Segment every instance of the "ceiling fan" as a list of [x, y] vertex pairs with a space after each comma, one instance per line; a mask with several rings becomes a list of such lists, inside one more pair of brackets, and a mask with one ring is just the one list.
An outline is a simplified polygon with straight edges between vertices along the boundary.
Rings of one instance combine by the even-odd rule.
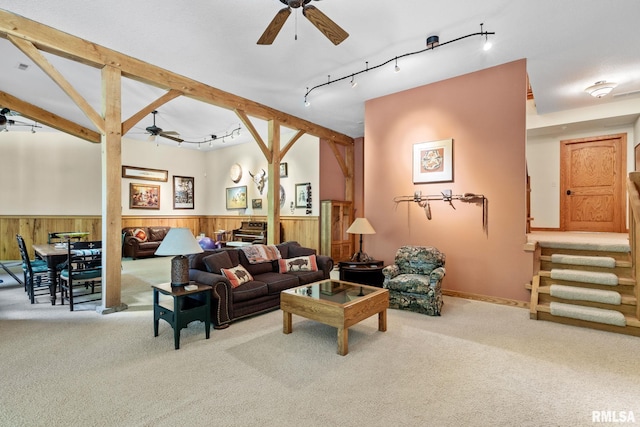
[[279, 1], [287, 6], [279, 11], [270, 23], [256, 44], [263, 45], [271, 45], [291, 13], [291, 8], [295, 9], [302, 7], [302, 14], [336, 46], [350, 35], [318, 9], [311, 5], [307, 5], [313, 0], [281, 0]]
[[179, 135], [179, 133], [175, 131], [162, 131], [164, 130], [156, 125], [156, 114], [159, 112], [156, 110], [152, 111], [153, 117], [153, 125], [146, 127], [146, 131], [152, 136], [159, 136], [179, 142], [180, 144], [184, 140], [173, 135]]
[[0, 130], [5, 130], [9, 126], [18, 126], [31, 127], [33, 133], [35, 132], [35, 128], [41, 128], [37, 123], [29, 123], [22, 121], [9, 118], [6, 116], [13, 117], [21, 117], [19, 113], [11, 110], [8, 108], [4, 107], [0, 109]]

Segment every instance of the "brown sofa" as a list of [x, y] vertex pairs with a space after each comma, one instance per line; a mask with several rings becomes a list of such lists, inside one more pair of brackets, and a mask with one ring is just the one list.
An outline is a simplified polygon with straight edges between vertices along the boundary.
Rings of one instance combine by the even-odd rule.
[[[277, 246], [282, 258], [292, 271], [280, 273], [280, 265], [278, 260], [251, 264], [242, 248], [225, 248], [210, 250], [189, 256], [189, 278], [194, 281], [212, 286], [211, 317], [215, 328], [225, 328], [233, 321], [245, 317], [279, 308], [281, 291], [321, 280], [328, 279], [334, 264], [330, 257], [317, 255], [314, 249], [303, 247], [296, 241], [280, 243]], [[235, 267], [241, 264], [253, 279], [234, 288], [228, 278], [221, 274], [221, 268]], [[300, 271], [300, 262], [305, 263], [305, 257], [316, 254], [317, 271]]]
[[171, 227], [163, 226], [151, 226], [149, 227], [127, 227], [122, 229], [123, 239], [123, 246], [122, 253], [123, 257], [130, 257], [134, 259], [153, 256], [155, 252]]

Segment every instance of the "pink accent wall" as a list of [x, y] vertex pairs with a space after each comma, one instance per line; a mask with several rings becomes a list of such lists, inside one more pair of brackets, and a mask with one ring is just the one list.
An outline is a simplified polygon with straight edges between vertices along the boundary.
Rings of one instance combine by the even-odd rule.
[[[345, 181], [343, 173], [333, 152], [328, 144], [325, 140], [321, 140], [320, 145], [320, 200], [345, 200]], [[364, 192], [363, 186], [364, 180], [364, 157], [363, 153], [364, 147], [364, 138], [354, 138], [354, 205], [355, 217], [363, 216]], [[345, 160], [345, 150], [344, 146], [337, 145], [339, 150]]]
[[[409, 244], [434, 246], [446, 254], [446, 275], [442, 288], [467, 293], [528, 301], [529, 293], [523, 286], [532, 279], [532, 255], [522, 249], [526, 241], [525, 216], [526, 175], [525, 170], [526, 63], [525, 59], [368, 101], [365, 105], [364, 204], [367, 218], [378, 233], [364, 236], [364, 251], [387, 264], [391, 263], [398, 247]], [[453, 138], [454, 181], [446, 183], [412, 184], [412, 144]], [[396, 206], [392, 200], [397, 196], [412, 196], [417, 189], [425, 195], [438, 194], [444, 189], [451, 189], [454, 195], [470, 192], [485, 195], [488, 199], [488, 228], [486, 234], [482, 226], [482, 207], [454, 200], [455, 210], [443, 201], [431, 201], [432, 220], [428, 220], [423, 209], [413, 202], [402, 202]]]

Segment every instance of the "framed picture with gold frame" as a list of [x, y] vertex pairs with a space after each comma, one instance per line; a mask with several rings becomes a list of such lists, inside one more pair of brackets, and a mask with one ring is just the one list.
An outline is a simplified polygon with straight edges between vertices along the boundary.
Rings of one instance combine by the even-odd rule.
[[168, 182], [168, 170], [162, 170], [130, 166], [126, 166], [122, 165], [122, 178], [130, 178], [146, 180], [155, 181]]
[[129, 205], [130, 209], [160, 209], [160, 185], [145, 184], [137, 183], [130, 183]]

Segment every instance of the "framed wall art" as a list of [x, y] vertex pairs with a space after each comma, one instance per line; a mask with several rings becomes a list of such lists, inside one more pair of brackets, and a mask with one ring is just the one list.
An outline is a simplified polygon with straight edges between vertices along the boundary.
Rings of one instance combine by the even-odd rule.
[[417, 184], [422, 183], [453, 182], [453, 138], [443, 140], [413, 144], [413, 183]]
[[310, 187], [310, 183], [300, 183], [295, 185], [295, 208], [307, 208], [308, 204], [308, 190]]
[[263, 204], [262, 203], [262, 199], [252, 199], [252, 208], [255, 209], [262, 209]]
[[194, 209], [194, 177], [177, 176], [173, 175], [173, 209]]
[[226, 188], [226, 209], [230, 210], [233, 209], [247, 209], [247, 186], [239, 186], [235, 187]]
[[122, 166], [122, 178], [132, 178], [153, 181], [168, 182], [168, 171], [138, 167], [128, 166]]
[[288, 177], [288, 163], [284, 162], [285, 163], [280, 163], [280, 177]]
[[160, 185], [134, 183], [130, 183], [130, 193], [129, 197], [130, 201], [130, 209], [160, 209]]

